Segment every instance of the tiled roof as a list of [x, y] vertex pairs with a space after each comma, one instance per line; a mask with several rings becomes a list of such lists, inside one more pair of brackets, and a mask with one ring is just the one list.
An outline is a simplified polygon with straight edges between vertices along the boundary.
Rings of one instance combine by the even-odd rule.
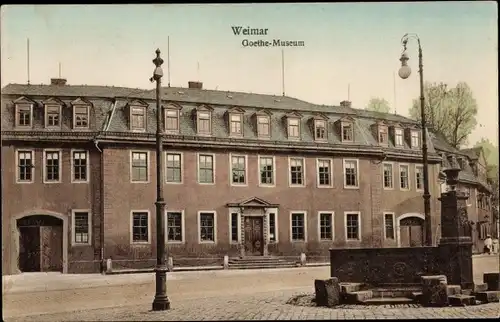
[[482, 148], [480, 147], [475, 147], [473, 148], [463, 149], [459, 151], [465, 154], [471, 158], [471, 159], [476, 160], [478, 159], [480, 154], [482, 150]]

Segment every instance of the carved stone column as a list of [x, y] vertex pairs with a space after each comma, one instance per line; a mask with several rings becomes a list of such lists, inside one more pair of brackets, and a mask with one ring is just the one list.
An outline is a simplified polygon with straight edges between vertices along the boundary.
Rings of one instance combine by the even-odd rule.
[[240, 215], [240, 231], [241, 235], [239, 247], [240, 255], [241, 258], [245, 256], [245, 221], [244, 210], [241, 210]]
[[268, 256], [268, 230], [269, 232], [268, 225], [269, 225], [268, 221], [268, 217], [266, 211], [264, 211], [263, 218], [263, 239], [264, 243], [263, 250], [263, 256]]

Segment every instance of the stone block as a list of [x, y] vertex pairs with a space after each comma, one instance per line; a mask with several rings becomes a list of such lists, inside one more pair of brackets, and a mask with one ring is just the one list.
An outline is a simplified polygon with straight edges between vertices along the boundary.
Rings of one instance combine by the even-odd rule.
[[476, 299], [481, 302], [484, 303], [488, 303], [499, 302], [500, 296], [500, 291], [487, 291], [483, 292], [480, 292], [475, 294]]
[[473, 291], [472, 289], [462, 289], [461, 292], [462, 295], [472, 295]]
[[484, 292], [488, 290], [488, 284], [484, 283], [480, 283], [478, 284], [474, 284], [474, 287], [473, 292], [475, 293]]
[[169, 272], [173, 272], [174, 268], [173, 262], [173, 258], [172, 257], [168, 257], [167, 262], [167, 268]]
[[301, 253], [300, 256], [300, 264], [303, 266], [307, 265], [306, 264], [306, 255], [305, 253]]
[[495, 291], [499, 290], [498, 285], [500, 277], [500, 273], [484, 273], [483, 276], [483, 282], [487, 284], [488, 286], [488, 291]]
[[342, 283], [341, 286], [341, 292], [344, 293], [349, 293], [356, 292], [361, 290], [362, 284], [360, 283]]
[[437, 306], [439, 307], [448, 305], [448, 289], [446, 281], [446, 276], [442, 275], [438, 275], [434, 276], [422, 276], [422, 289], [421, 304], [424, 306]]
[[447, 285], [446, 288], [447, 292], [447, 296], [449, 296], [461, 294], [461, 286], [459, 285]]
[[229, 259], [228, 255], [225, 255], [223, 259], [223, 267], [224, 269], [228, 269], [229, 267]]
[[315, 280], [315, 285], [316, 305], [321, 306], [332, 307], [340, 304], [340, 285], [338, 279], [334, 277], [326, 280]]
[[345, 298], [347, 303], [350, 304], [355, 304], [361, 302], [363, 302], [369, 299], [373, 298], [373, 292], [370, 290], [364, 290], [366, 291], [347, 292]]
[[452, 306], [464, 306], [475, 305], [476, 300], [474, 296], [458, 294], [457, 295], [453, 295], [448, 297], [449, 304]]

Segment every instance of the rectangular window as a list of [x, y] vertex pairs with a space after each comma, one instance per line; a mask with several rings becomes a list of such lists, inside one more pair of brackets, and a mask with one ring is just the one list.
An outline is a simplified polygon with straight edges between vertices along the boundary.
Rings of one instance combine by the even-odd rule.
[[416, 189], [418, 190], [422, 190], [423, 188], [423, 167], [421, 166], [417, 166], [415, 167], [415, 171]]
[[403, 189], [409, 189], [409, 167], [406, 165], [400, 165], [400, 188]]
[[384, 188], [391, 189], [393, 188], [393, 165], [391, 164], [385, 164], [383, 165], [384, 179]]
[[90, 221], [90, 216], [88, 212], [83, 212], [77, 211], [79, 212], [74, 212], [73, 218], [74, 222], [74, 238], [73, 242], [76, 244], [89, 244], [90, 240], [89, 241], [90, 227], [89, 223]]
[[48, 182], [58, 182], [60, 179], [60, 152], [58, 151], [45, 151], [45, 181]]
[[342, 141], [344, 141], [348, 142], [353, 140], [353, 125], [349, 123], [343, 123], [342, 126]]
[[214, 213], [206, 213], [202, 212], [199, 214], [200, 226], [200, 241], [203, 242], [208, 242], [206, 241], [214, 242], [215, 240], [215, 217]]
[[34, 164], [33, 162], [34, 156], [32, 151], [19, 151], [17, 152], [18, 162], [18, 174], [17, 181], [20, 182], [33, 182], [33, 174]]
[[131, 181], [134, 182], [147, 182], [149, 177], [148, 170], [148, 153], [146, 152], [132, 152], [132, 166], [131, 164], [132, 170], [132, 176]]
[[149, 242], [149, 216], [148, 212], [133, 212], [132, 217], [133, 215], [132, 221], [133, 219], [132, 226], [132, 241], [136, 243], [140, 243]]
[[182, 212], [167, 212], [167, 241], [172, 242], [183, 242]]
[[419, 133], [416, 131], [412, 131], [411, 134], [411, 147], [414, 148], [418, 148], [419, 146], [420, 141], [419, 138]]
[[240, 114], [231, 114], [230, 117], [230, 133], [233, 135], [241, 135], [242, 133], [242, 115]]
[[392, 214], [385, 214], [384, 218], [385, 222], [385, 238], [388, 239], [394, 239], [395, 232], [394, 231], [394, 215]]
[[214, 162], [213, 158], [215, 158], [211, 155], [199, 155], [199, 170], [198, 168], [199, 174], [199, 183], [214, 183]]
[[231, 242], [237, 243], [239, 240], [238, 218], [239, 214], [237, 213], [231, 213]]
[[88, 128], [89, 124], [88, 115], [88, 107], [86, 106], [74, 106], [74, 127], [77, 128]]
[[359, 228], [359, 215], [356, 213], [349, 213], [347, 214], [346, 215], [346, 234], [347, 240], [358, 240], [360, 239]]
[[131, 107], [131, 129], [134, 130], [144, 130], [145, 128], [145, 108], [143, 107]]
[[198, 112], [198, 133], [205, 134], [210, 134], [211, 132], [211, 116], [210, 112]]
[[257, 123], [258, 129], [258, 136], [265, 137], [269, 137], [270, 135], [270, 118], [266, 116], [258, 116], [257, 120], [258, 124]]
[[290, 158], [290, 184], [293, 185], [304, 185], [304, 174], [303, 163], [303, 159], [294, 158]]
[[318, 140], [325, 140], [327, 137], [326, 126], [326, 122], [323, 120], [315, 120], [315, 139]]
[[274, 183], [274, 162], [273, 157], [261, 157], [259, 158], [260, 168], [260, 183], [266, 185], [273, 185]]
[[318, 182], [319, 186], [331, 186], [332, 182], [331, 181], [331, 160], [319, 159], [318, 162]]
[[388, 135], [387, 128], [385, 127], [380, 127], [379, 130], [379, 143], [384, 144], [388, 143]]
[[243, 156], [232, 156], [231, 159], [232, 182], [232, 184], [240, 185], [244, 185], [246, 182], [246, 158]]
[[29, 105], [17, 105], [18, 126], [27, 127], [31, 126], [31, 106]]
[[403, 134], [403, 130], [401, 129], [395, 129], [395, 145], [400, 147], [404, 145]]
[[358, 187], [358, 161], [356, 160], [344, 160], [344, 171], [345, 187]]
[[56, 105], [47, 105], [46, 108], [46, 126], [51, 127], [55, 127], [60, 126], [60, 106]]
[[292, 241], [305, 241], [305, 214], [303, 213], [292, 213], [291, 216], [291, 225]]
[[299, 119], [291, 118], [289, 118], [288, 121], [288, 137], [291, 138], [299, 138], [300, 134], [300, 128]]
[[167, 156], [166, 164], [167, 162], [167, 179], [166, 179], [168, 183], [181, 183], [182, 181], [182, 155], [179, 153], [167, 153], [166, 158]]
[[178, 131], [179, 129], [178, 125], [179, 123], [178, 110], [174, 110], [168, 109], [166, 111], [166, 115], [165, 126], [167, 131]]
[[277, 239], [276, 233], [277, 235], [276, 228], [276, 214], [274, 213], [269, 213], [269, 238], [270, 242], [276, 242], [276, 237]]
[[73, 163], [73, 181], [87, 181], [88, 176], [87, 171], [87, 152], [83, 151], [73, 151], [72, 159]]
[[333, 238], [333, 214], [331, 213], [321, 213], [319, 214], [320, 226], [320, 239], [323, 240], [332, 240]]

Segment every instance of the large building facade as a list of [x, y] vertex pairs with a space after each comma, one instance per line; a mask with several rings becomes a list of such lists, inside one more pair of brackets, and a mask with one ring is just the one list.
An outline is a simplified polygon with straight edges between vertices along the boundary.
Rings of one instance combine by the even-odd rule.
[[[223, 256], [297, 256], [302, 252], [312, 259], [327, 255], [329, 248], [390, 247], [419, 247], [424, 241], [423, 181], [421, 129], [414, 121], [398, 115], [374, 113], [352, 108], [346, 100], [338, 106], [320, 106], [288, 97], [243, 93], [204, 90], [200, 82], [190, 82], [188, 88], [162, 88], [162, 114], [164, 122], [164, 173], [166, 243], [169, 255], [179, 264], [206, 264], [220, 261]], [[156, 112], [154, 91], [112, 87], [67, 85], [65, 80], [53, 79], [51, 85], [7, 85], [2, 91], [2, 252], [5, 275], [26, 271], [99, 272], [105, 259], [112, 258], [114, 267], [133, 268], [154, 267], [156, 253], [155, 184], [156, 180], [155, 153]], [[447, 155], [460, 156], [468, 160], [463, 172], [472, 173], [473, 181], [463, 181], [470, 190], [473, 201], [478, 195], [488, 197], [488, 187], [474, 177], [475, 161], [462, 152], [451, 149], [432, 133], [429, 142], [429, 182], [431, 197], [431, 223], [434, 243], [438, 242], [441, 183], [440, 172], [448, 160]], [[485, 218], [475, 205], [469, 215], [472, 219]]]

